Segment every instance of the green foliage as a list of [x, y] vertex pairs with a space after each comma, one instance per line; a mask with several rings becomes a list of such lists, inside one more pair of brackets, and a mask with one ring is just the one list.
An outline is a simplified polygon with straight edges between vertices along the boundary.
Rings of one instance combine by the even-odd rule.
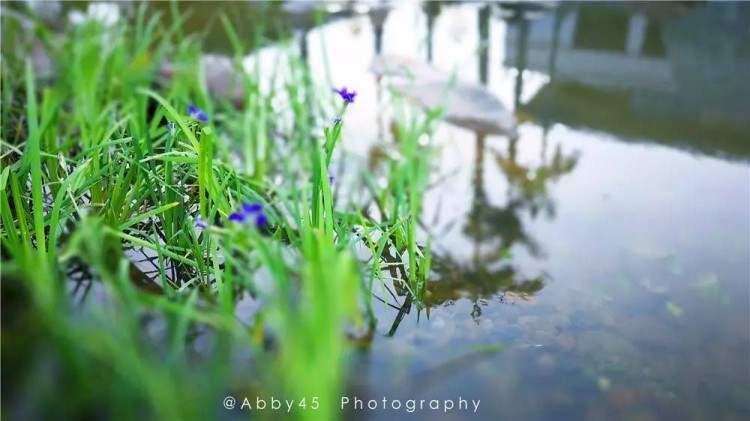
[[[315, 86], [306, 66], [285, 50], [269, 76], [260, 70], [242, 72], [243, 109], [208, 93], [200, 61], [200, 44], [182, 34], [179, 15], [168, 28], [142, 5], [134, 21], [107, 27], [96, 21], [88, 21], [52, 38], [47, 47], [56, 68], [53, 84], [40, 82], [30, 61], [23, 62], [20, 54], [3, 55], [2, 158], [0, 205], [3, 294], [18, 291], [26, 299], [7, 316], [18, 321], [18, 329], [3, 330], [3, 341], [25, 334], [27, 354], [43, 360], [55, 375], [13, 362], [25, 356], [10, 352], [11, 374], [32, 379], [15, 391], [43, 417], [74, 418], [85, 416], [114, 418], [209, 419], [221, 414], [220, 401], [226, 395], [283, 393], [290, 398], [320, 398], [320, 409], [295, 411], [295, 419], [339, 419], [337, 401], [346, 379], [347, 329], [375, 324], [369, 307], [372, 279], [381, 277], [381, 255], [390, 248], [408, 254], [409, 288], [418, 298], [429, 275], [430, 249], [418, 247], [418, 222], [428, 181], [430, 146], [421, 144], [432, 120], [399, 125], [402, 160], [391, 162], [389, 187], [375, 194], [384, 216], [380, 221], [364, 216], [359, 203], [336, 204], [329, 175], [343, 139], [342, 124], [327, 125], [321, 136], [318, 124], [330, 121], [334, 96], [317, 95], [331, 88]], [[228, 221], [228, 215], [245, 202], [262, 203], [270, 223], [261, 229]], [[69, 274], [81, 270], [90, 276], [97, 298], [75, 303], [75, 283]], [[235, 314], [236, 303], [244, 298], [260, 301], [264, 308], [248, 322]], [[234, 66], [239, 69], [245, 49], [227, 18], [221, 21], [235, 52]], [[184, 111], [192, 101], [209, 115], [208, 123], [199, 122]], [[169, 61], [176, 70], [167, 86], [160, 82], [160, 66]], [[367, 262], [355, 257], [354, 248], [361, 243], [372, 253]], [[238, 370], [228, 363], [248, 355], [253, 362]], [[286, 115], [275, 111], [272, 99], [288, 100]], [[22, 39], [20, 26], [8, 25], [9, 39]], [[160, 335], [150, 335], [146, 320], [158, 320]], [[192, 345], [204, 339], [210, 351], [197, 354]], [[203, 230], [195, 225], [198, 217], [211, 225]], [[252, 48], [264, 47], [259, 31]], [[265, 77], [271, 78], [270, 92], [262, 88]], [[154, 264], [139, 262], [138, 256], [145, 256]], [[65, 399], [54, 401], [66, 386]], [[13, 405], [2, 414], [16, 415]], [[337, 113], [345, 118], [346, 106]], [[238, 154], [243, 164], [233, 164]]]

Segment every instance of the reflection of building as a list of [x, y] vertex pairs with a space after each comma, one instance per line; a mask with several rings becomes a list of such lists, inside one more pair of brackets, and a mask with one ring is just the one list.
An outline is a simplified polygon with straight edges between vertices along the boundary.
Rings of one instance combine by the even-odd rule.
[[505, 65], [522, 67], [551, 75], [552, 83], [540, 91], [525, 108], [537, 119], [599, 129], [627, 137], [674, 143], [678, 146], [711, 154], [750, 157], [750, 145], [739, 138], [750, 128], [746, 120], [750, 110], [750, 2], [710, 2], [693, 4], [621, 3], [564, 3], [558, 11], [520, 25], [510, 25], [507, 33]]
[[[563, 4], [558, 14], [548, 14], [529, 22], [528, 29], [526, 68], [548, 73], [552, 51], [556, 41], [558, 50], [555, 62], [555, 77], [560, 80], [574, 80], [601, 87], [651, 88], [661, 91], [674, 91], [676, 86], [660, 40], [660, 24], [650, 20], [642, 13], [633, 13], [623, 8], [610, 5], [584, 4]], [[519, 59], [516, 47], [520, 37], [518, 26], [510, 26], [507, 33], [505, 65], [515, 66]]]

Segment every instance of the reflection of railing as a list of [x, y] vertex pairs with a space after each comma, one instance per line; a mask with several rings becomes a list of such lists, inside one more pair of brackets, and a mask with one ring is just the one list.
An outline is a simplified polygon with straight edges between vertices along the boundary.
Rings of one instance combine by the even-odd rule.
[[[657, 113], [691, 123], [709, 121], [717, 126], [735, 125], [748, 121], [743, 117], [750, 113], [750, 86], [747, 82], [747, 70], [750, 66], [750, 34], [745, 30], [750, 24], [750, 4], [721, 2], [686, 6], [678, 4], [656, 6], [647, 4], [632, 7], [628, 4], [570, 4], [555, 14], [537, 19], [524, 26], [523, 21], [510, 25], [506, 34], [506, 51], [505, 64], [549, 74], [554, 82], [571, 82], [608, 91], [627, 91], [633, 93], [629, 113], [647, 116]], [[624, 22], [621, 31], [601, 24], [600, 18], [613, 15]], [[615, 48], [606, 40], [621, 37], [620, 48]], [[525, 43], [524, 49], [514, 48]]]

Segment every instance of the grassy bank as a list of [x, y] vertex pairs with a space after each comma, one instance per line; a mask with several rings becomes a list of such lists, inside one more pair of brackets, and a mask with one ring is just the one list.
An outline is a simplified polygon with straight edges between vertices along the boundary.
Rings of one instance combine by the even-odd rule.
[[[204, 419], [227, 415], [221, 403], [225, 396], [249, 397], [283, 396], [297, 403], [290, 411], [296, 419], [339, 419], [338, 400], [347, 376], [347, 352], [374, 328], [370, 291], [386, 280], [385, 269], [400, 268], [399, 282], [418, 302], [429, 274], [430, 246], [417, 243], [421, 199], [427, 185], [431, 150], [430, 131], [435, 117], [402, 112], [395, 127], [399, 158], [386, 160], [383, 183], [366, 174], [334, 174], [344, 144], [347, 107], [357, 107], [357, 97], [332, 90], [321, 75], [312, 75], [287, 42], [280, 41], [278, 61], [272, 70], [257, 66], [234, 81], [241, 94], [241, 104], [212, 92], [206, 81], [199, 36], [183, 34], [175, 9], [169, 26], [144, 6], [133, 21], [105, 22], [90, 20], [56, 33], [38, 23], [24, 30], [15, 18], [3, 15], [1, 215], [2, 219], [3, 385], [3, 416], [16, 417]], [[266, 46], [261, 36], [245, 46], [226, 18], [222, 23], [238, 69], [245, 52]], [[30, 57], [34, 42], [44, 46], [55, 66], [52, 76], [42, 78]], [[356, 198], [338, 197], [335, 189], [347, 184], [367, 193]], [[259, 308], [249, 316], [236, 310], [239, 302], [255, 302]], [[254, 415], [273, 418], [273, 411]], [[172, 70], [165, 79], [164, 63]]]

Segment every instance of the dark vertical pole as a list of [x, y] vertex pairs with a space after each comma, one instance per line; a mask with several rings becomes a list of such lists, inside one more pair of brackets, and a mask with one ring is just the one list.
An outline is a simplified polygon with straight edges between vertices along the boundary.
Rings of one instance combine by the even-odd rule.
[[[474, 190], [471, 216], [474, 220], [469, 223], [472, 225], [481, 226], [480, 222], [484, 217], [486, 205], [483, 177], [483, 170], [485, 147], [485, 135], [481, 133], [477, 133], [476, 138], [476, 154], [473, 180]], [[479, 250], [481, 234], [477, 235], [473, 235], [474, 239], [473, 263], [477, 270], [480, 263], [480, 250]]]
[[381, 55], [382, 53], [382, 45], [383, 25], [381, 24], [374, 26], [375, 44], [375, 49], [376, 55]]
[[433, 57], [433, 40], [434, 22], [436, 17], [440, 11], [440, 3], [437, 1], [427, 1], [424, 6], [425, 11], [427, 16], [427, 59], [429, 63], [432, 63]]
[[[373, 28], [374, 40], [374, 51], [376, 57], [382, 55], [383, 45], [384, 25], [389, 13], [389, 9], [383, 7], [372, 9], [368, 15]], [[378, 82], [379, 84], [379, 77]]]
[[563, 15], [562, 10], [563, 5], [559, 5], [555, 12], [555, 17], [552, 37], [551, 44], [551, 51], [549, 59], [548, 67], [548, 71], [551, 82], [555, 79], [556, 73], [556, 68], [558, 53], [562, 20]]
[[488, 61], [489, 39], [489, 29], [490, 7], [491, 6], [487, 5], [480, 8], [479, 13], [479, 77], [482, 84], [486, 86], [488, 83]]
[[373, 26], [375, 46], [375, 51], [376, 55], [382, 54], [382, 41], [384, 24], [389, 12], [388, 8], [377, 8], [379, 9], [374, 9], [369, 13], [369, 17], [371, 22]]
[[520, 101], [520, 97], [523, 90], [523, 74], [527, 65], [527, 50], [529, 31], [529, 23], [525, 16], [522, 8], [521, 8], [517, 17], [517, 23], [519, 35], [517, 49], [516, 64], [517, 72], [514, 96], [514, 108], [518, 108]]
[[474, 177], [473, 181], [474, 185], [474, 196], [473, 198], [475, 205], [482, 201], [484, 196], [483, 179], [483, 167], [484, 159], [485, 139], [485, 135], [481, 133], [476, 133], [476, 151], [475, 160]]
[[307, 31], [306, 29], [301, 31], [299, 43], [300, 52], [302, 60], [307, 64], [309, 64], [308, 61], [308, 45], [307, 41], [308, 29]]

